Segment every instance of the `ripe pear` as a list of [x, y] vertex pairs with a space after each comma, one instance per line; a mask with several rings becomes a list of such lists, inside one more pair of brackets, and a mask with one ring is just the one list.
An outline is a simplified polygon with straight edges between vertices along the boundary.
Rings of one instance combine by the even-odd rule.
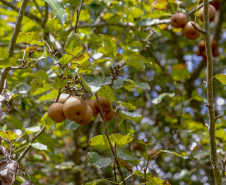
[[[105, 121], [111, 121], [109, 120], [113, 119], [114, 115], [114, 110], [109, 110], [111, 111], [104, 112]], [[102, 120], [103, 118], [101, 114]]]
[[112, 107], [110, 101], [106, 98], [99, 96], [98, 97], [98, 101], [99, 99], [100, 106], [99, 105], [97, 101], [97, 106], [100, 111], [100, 107], [101, 105], [102, 111], [107, 112], [112, 110]]
[[206, 41], [202, 40], [198, 43], [198, 49], [199, 47], [200, 51], [204, 51], [205, 49], [205, 42]]
[[195, 40], [200, 36], [200, 32], [194, 28], [192, 24], [196, 24], [195, 25], [199, 30], [200, 28], [200, 26], [198, 24], [191, 21], [189, 23], [188, 21], [184, 27], [184, 28], [183, 32], [186, 37], [191, 40]]
[[85, 100], [78, 96], [70, 96], [65, 102], [63, 106], [63, 111], [66, 117], [67, 118], [72, 121], [78, 120], [84, 118], [85, 114], [86, 116], [87, 108], [87, 104]]
[[98, 115], [99, 111], [97, 103], [97, 100], [91, 99], [87, 101], [87, 104], [92, 108], [93, 114], [94, 117]]
[[85, 116], [79, 119], [75, 120], [75, 122], [81, 125], [85, 125], [89, 123], [91, 120], [93, 116], [93, 112], [91, 107], [88, 105], [87, 106], [87, 111]]
[[63, 103], [68, 99], [70, 95], [68, 94], [66, 94], [62, 93], [59, 98], [58, 101], [58, 103]]
[[[213, 5], [209, 5], [209, 20], [210, 22], [214, 21], [216, 14], [216, 10], [214, 6]], [[202, 22], [204, 21], [204, 8], [202, 7], [199, 12], [199, 17]]]
[[49, 107], [48, 112], [48, 114], [51, 119], [55, 122], [58, 123], [60, 123], [66, 120], [66, 118], [63, 111], [63, 104], [61, 103], [54, 103]]
[[175, 28], [179, 28], [184, 27], [187, 22], [187, 18], [185, 14], [183, 13], [178, 13], [180, 12], [176, 13], [171, 17], [171, 25], [175, 27]]

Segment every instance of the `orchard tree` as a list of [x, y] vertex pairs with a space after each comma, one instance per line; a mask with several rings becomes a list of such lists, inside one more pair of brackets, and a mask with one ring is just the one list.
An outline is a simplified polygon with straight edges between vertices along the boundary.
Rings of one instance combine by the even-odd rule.
[[191, 1], [161, 0], [31, 0], [0, 0], [0, 125], [0, 184], [5, 185], [16, 184], [29, 185], [33, 184], [72, 185], [120, 184], [173, 185], [226, 185], [226, 145], [225, 95], [226, 83], [225, 56], [226, 24], [224, 20], [226, 16], [226, 2], [222, 0], [197, 0]]

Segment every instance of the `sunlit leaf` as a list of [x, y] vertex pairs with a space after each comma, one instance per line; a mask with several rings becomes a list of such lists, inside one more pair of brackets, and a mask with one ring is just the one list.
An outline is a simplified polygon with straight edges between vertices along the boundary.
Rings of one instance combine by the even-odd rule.
[[50, 93], [47, 94], [42, 96], [38, 99], [38, 101], [42, 101], [51, 100], [56, 98], [58, 94], [58, 90], [54, 89], [55, 90], [51, 90]]
[[125, 136], [119, 133], [115, 133], [117, 134], [111, 134], [110, 137], [113, 142], [120, 148], [121, 148], [127, 144], [133, 141], [134, 135], [131, 133], [130, 133], [126, 135]]
[[131, 104], [131, 103], [119, 101], [116, 101], [116, 103], [129, 109], [130, 110], [134, 110], [137, 108]]
[[106, 135], [99, 135], [94, 137], [89, 141], [89, 145], [93, 147], [93, 148], [105, 150], [108, 149], [110, 149], [110, 146], [108, 141]]
[[101, 81], [99, 77], [100, 76], [86, 75], [88, 76], [84, 76], [84, 78], [87, 84], [90, 88], [93, 94], [95, 94], [101, 87]]
[[221, 82], [221, 83], [226, 84], [226, 75], [220, 74], [218, 74], [214, 76]]
[[14, 140], [19, 137], [17, 134], [12, 131], [0, 131], [0, 136], [3, 138], [7, 138], [9, 140]]
[[82, 46], [81, 41], [79, 37], [76, 33], [73, 32], [69, 34], [66, 41], [65, 46], [64, 48], [67, 53], [73, 56], [77, 55], [78, 53], [82, 51]]
[[140, 122], [143, 118], [143, 116], [136, 113], [133, 113], [125, 111], [120, 111], [120, 113], [121, 117], [125, 119], [129, 119], [136, 122]]
[[31, 127], [25, 128], [25, 133], [28, 134], [34, 133], [40, 131], [41, 129], [41, 127], [39, 126], [33, 126], [35, 127]]
[[9, 57], [8, 48], [6, 48], [0, 47], [0, 60], [1, 60], [5, 59]]
[[107, 85], [105, 85], [101, 87], [97, 94], [102, 97], [104, 97], [108, 99], [111, 103], [115, 101], [116, 101], [115, 95], [111, 88]]
[[16, 57], [11, 57], [9, 58], [5, 58], [7, 59], [0, 60], [0, 68], [10, 67], [16, 65], [18, 60], [19, 59], [14, 58]]
[[189, 156], [185, 156], [178, 154], [178, 153], [167, 150], [158, 150], [161, 152], [167, 153], [175, 155], [184, 159], [187, 159], [188, 157]]
[[136, 143], [139, 143], [147, 146], [153, 143], [154, 142], [144, 141], [144, 139], [143, 139], [141, 140], [136, 141]]
[[59, 63], [64, 65], [70, 62], [73, 57], [72, 55], [66, 54], [62, 57], [61, 56]]
[[62, 29], [62, 25], [60, 23], [58, 19], [50, 19], [46, 22], [46, 26], [50, 28], [52, 30], [56, 31], [60, 29]]
[[10, 95], [9, 101], [10, 100], [21, 94], [25, 94], [29, 92], [30, 91], [30, 87], [25, 84], [22, 83], [22, 84], [17, 85], [13, 90]]
[[176, 94], [174, 93], [163, 93], [161, 94], [151, 102], [154, 104], [158, 104], [161, 103], [162, 99], [167, 96], [172, 97]]
[[31, 146], [36, 149], [41, 150], [48, 150], [46, 145], [45, 145], [41, 143], [37, 142], [35, 143], [31, 143]]
[[56, 15], [62, 26], [62, 28], [64, 24], [67, 19], [67, 15], [66, 11], [65, 11], [63, 6], [62, 1], [52, 0], [45, 0], [45, 2], [47, 2], [50, 6], [52, 10]]

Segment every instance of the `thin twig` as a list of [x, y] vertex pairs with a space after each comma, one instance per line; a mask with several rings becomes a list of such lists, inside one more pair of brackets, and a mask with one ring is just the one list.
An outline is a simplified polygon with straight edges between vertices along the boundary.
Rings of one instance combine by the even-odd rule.
[[111, 142], [109, 136], [106, 122], [104, 114], [100, 104], [99, 99], [96, 93], [95, 97], [96, 95], [97, 102], [100, 108], [100, 113], [102, 117], [105, 128], [105, 134], [109, 143], [110, 147], [114, 157], [114, 159], [116, 162], [118, 170], [122, 179], [124, 185], [126, 185], [126, 182], [125, 182], [123, 174], [121, 170], [119, 162], [117, 158], [117, 156], [114, 150]]
[[[12, 57], [14, 54], [14, 50], [16, 42], [20, 29], [22, 23], [23, 17], [26, 12], [24, 11], [26, 11], [26, 7], [29, 0], [23, 0], [20, 10], [18, 10], [19, 12], [17, 20], [14, 31], [13, 32], [9, 46], [8, 53], [9, 51], [9, 57]], [[10, 67], [6, 67], [8, 68], [4, 68], [1, 76], [0, 83], [0, 94], [3, 91], [5, 80], [8, 73], [10, 69]], [[11, 4], [3, 0], [0, 0], [1, 3], [2, 1], [2, 3], [7, 5], [10, 4], [11, 6]]]
[[216, 153], [217, 147], [216, 142], [215, 129], [215, 125], [216, 121], [215, 118], [214, 103], [213, 84], [213, 79], [212, 81], [213, 75], [213, 61], [211, 45], [210, 33], [209, 18], [209, 2], [208, 0], [204, 0], [204, 28], [206, 32], [205, 37], [205, 44], [207, 59], [207, 96], [208, 104], [209, 124], [209, 129], [210, 149], [210, 157], [213, 170], [214, 174], [215, 182], [216, 185], [222, 185], [222, 179], [217, 160], [217, 151]]
[[[147, 163], [145, 169], [144, 169], [144, 178], [146, 178], [144, 179], [145, 185], [146, 185], [146, 181], [147, 181], [146, 172], [147, 172], [148, 165], [150, 160], [150, 155], [148, 154], [148, 160], [147, 160]], [[148, 153], [148, 152], [147, 152]]]
[[[37, 23], [42, 24], [42, 23], [41, 19], [36, 16], [35, 15], [30, 13], [31, 12], [25, 12], [24, 15], [29, 18], [36, 21]], [[9, 7], [18, 12], [19, 12], [19, 9], [17, 7], [13, 6], [13, 4], [4, 0], [0, 0], [0, 2], [1, 2], [5, 5]], [[21, 7], [22, 9], [22, 6]]]
[[30, 142], [29, 144], [25, 149], [19, 156], [17, 160], [17, 162], [20, 162], [27, 153], [29, 150], [31, 146], [31, 145], [39, 136], [40, 135], [43, 133], [46, 127], [47, 126], [43, 126], [42, 128], [35, 136]]
[[77, 12], [77, 17], [74, 29], [74, 32], [77, 33], [77, 28], [80, 14], [82, 7], [83, 4], [83, 0], [81, 0], [79, 8], [76, 12]]

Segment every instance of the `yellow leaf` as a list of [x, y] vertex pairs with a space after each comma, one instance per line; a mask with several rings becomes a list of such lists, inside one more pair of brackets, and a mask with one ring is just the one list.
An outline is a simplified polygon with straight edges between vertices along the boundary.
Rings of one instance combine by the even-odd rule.
[[119, 158], [118, 159], [118, 160], [122, 166], [126, 168], [131, 174], [133, 173], [132, 168], [130, 165], [123, 160]]
[[72, 69], [77, 66], [80, 65], [80, 66], [89, 59], [89, 56], [87, 52], [85, 52], [85, 53], [74, 59], [72, 59], [71, 66]]
[[0, 136], [4, 138], [7, 138], [9, 140], [13, 140], [19, 137], [17, 134], [12, 131], [0, 131]]
[[166, 0], [155, 0], [153, 4], [155, 6], [153, 7], [159, 10], [163, 10], [167, 9], [168, 3]]
[[37, 50], [37, 46], [30, 46], [32, 47], [28, 47], [26, 48], [21, 50], [22, 52], [26, 51], [24, 52], [32, 51], [36, 51]]
[[158, 26], [161, 30], [165, 30], [167, 26], [166, 24], [160, 24], [162, 25], [158, 25]]
[[175, 28], [174, 27], [173, 32], [181, 32], [181, 28]]

